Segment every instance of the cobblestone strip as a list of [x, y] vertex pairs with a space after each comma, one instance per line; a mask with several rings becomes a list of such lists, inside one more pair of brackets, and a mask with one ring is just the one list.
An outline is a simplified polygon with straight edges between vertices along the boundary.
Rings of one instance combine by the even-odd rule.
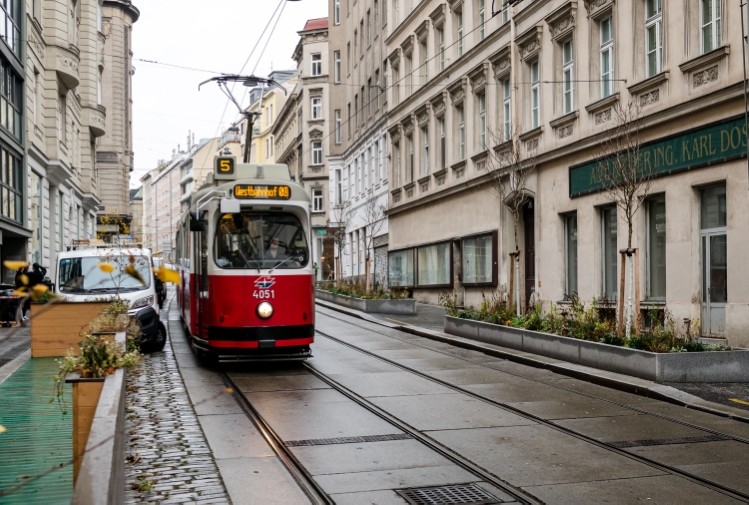
[[169, 340], [163, 352], [146, 355], [139, 366], [129, 374], [127, 384], [126, 455], [126, 503], [158, 502], [163, 503], [231, 503], [183, 382]]

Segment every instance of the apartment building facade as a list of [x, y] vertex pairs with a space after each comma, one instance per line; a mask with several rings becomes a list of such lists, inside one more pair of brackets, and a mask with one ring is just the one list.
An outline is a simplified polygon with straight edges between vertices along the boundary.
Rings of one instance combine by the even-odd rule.
[[367, 270], [365, 263], [369, 262], [370, 282], [387, 287], [388, 226], [385, 211], [388, 205], [387, 136], [387, 120], [385, 40], [387, 36], [387, 18], [383, 9], [387, 0], [359, 0], [353, 3], [333, 0], [329, 2], [330, 36], [329, 50], [331, 74], [331, 99], [327, 112], [333, 121], [329, 155], [330, 177], [328, 199], [333, 209], [331, 220], [335, 226], [345, 226], [347, 239], [341, 258], [335, 250], [336, 272], [348, 280], [363, 281]]
[[[7, 248], [22, 259], [28, 256], [30, 260], [51, 267], [50, 276], [54, 276], [55, 255], [74, 240], [91, 239], [100, 233], [116, 234], [126, 231], [110, 221], [97, 227], [97, 211], [101, 211], [102, 195], [113, 181], [102, 177], [97, 165], [97, 150], [105, 136], [114, 128], [124, 131], [124, 125], [116, 122], [117, 111], [113, 111], [110, 104], [117, 100], [127, 100], [116, 95], [130, 80], [116, 70], [122, 67], [122, 54], [118, 54], [119, 59], [106, 58], [112, 51], [114, 27], [112, 19], [125, 12], [130, 25], [137, 20], [139, 13], [129, 1], [113, 2], [102, 0], [57, 0], [45, 2], [12, 0], [4, 6], [5, 26], [13, 38], [13, 52], [18, 61], [3, 63], [8, 84], [4, 92], [5, 103], [11, 107], [2, 124], [15, 140], [15, 148], [3, 153], [10, 174], [17, 174], [17, 183], [3, 180], [10, 205], [3, 207], [3, 217], [20, 224], [26, 219], [32, 232], [26, 236], [17, 230], [7, 232]], [[120, 174], [122, 181], [119, 208], [129, 215], [128, 170]], [[17, 150], [19, 143], [25, 143], [27, 157]], [[21, 177], [28, 182], [28, 191], [23, 191], [20, 186]], [[23, 51], [26, 58], [25, 65], [19, 60]], [[7, 139], [4, 148], [14, 145]], [[6, 282], [9, 273], [3, 272]]]
[[524, 191], [525, 204], [518, 221], [521, 304], [565, 303], [573, 293], [585, 302], [618, 295], [620, 250], [627, 247], [627, 225], [596, 175], [602, 144], [615, 128], [617, 107], [637, 106], [643, 161], [654, 175], [651, 191], [636, 215], [632, 243], [639, 251], [639, 291], [643, 308], [667, 308], [681, 327], [683, 319], [700, 322], [702, 335], [727, 339], [728, 345], [749, 345], [749, 273], [743, 266], [741, 247], [749, 238], [749, 224], [741, 26], [740, 8], [718, 0], [672, 3], [655, 0], [528, 0], [493, 14], [491, 1], [427, 0], [419, 2], [388, 0], [385, 14], [391, 30], [387, 38], [390, 161], [389, 258], [390, 282], [412, 287], [418, 299], [434, 303], [441, 291], [455, 290], [465, 305], [476, 306], [485, 292], [507, 292], [515, 242], [512, 216], [493, 190], [487, 164], [489, 151], [506, 149], [505, 132], [518, 136], [521, 148], [538, 163]]
[[300, 40], [292, 56], [297, 64], [297, 81], [278, 117], [271, 131], [274, 138], [277, 163], [287, 164], [293, 178], [309, 192], [312, 201], [311, 216], [313, 237], [311, 246], [313, 262], [320, 266], [318, 280], [326, 279], [333, 267], [333, 243], [326, 238], [329, 215], [329, 179], [330, 175], [328, 155], [330, 146], [331, 120], [328, 115], [330, 99], [328, 39], [328, 18], [308, 20], [303, 30], [299, 32]]
[[[275, 86], [254, 88], [250, 92], [250, 104], [248, 111], [259, 114], [254, 123], [254, 130], [252, 134], [252, 145], [250, 153], [250, 163], [275, 163], [276, 156], [275, 147], [275, 141], [272, 131], [279, 113], [285, 104], [297, 81], [296, 76], [296, 70], [289, 70], [285, 71], [274, 71], [268, 77], [279, 84], [281, 88]], [[246, 138], [247, 119], [241, 121], [239, 131], [243, 157]]]

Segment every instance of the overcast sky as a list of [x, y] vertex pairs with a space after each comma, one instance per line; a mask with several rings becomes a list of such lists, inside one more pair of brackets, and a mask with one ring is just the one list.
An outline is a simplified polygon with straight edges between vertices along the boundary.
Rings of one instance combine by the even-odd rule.
[[[178, 143], [183, 150], [187, 143], [188, 130], [194, 131], [196, 140], [217, 136], [238, 117], [236, 107], [231, 103], [221, 124], [221, 117], [227, 100], [215, 84], [204, 86], [199, 93], [198, 84], [216, 74], [184, 70], [138, 61], [144, 59], [175, 65], [227, 73], [238, 73], [281, 0], [147, 0], [134, 1], [142, 15], [133, 28], [133, 43], [135, 74], [133, 78], [133, 129], [135, 160], [135, 170], [131, 175], [131, 187], [140, 187], [140, 177], [157, 165], [158, 160], [170, 158]], [[303, 27], [307, 19], [327, 17], [327, 0], [302, 0], [285, 3], [284, 10], [262, 59], [258, 57], [267, 38], [270, 28], [243, 74], [250, 74], [257, 64], [256, 76], [267, 76], [272, 69], [279, 70], [296, 68], [291, 56], [299, 39], [297, 34]], [[235, 90], [246, 97], [246, 89], [238, 84]]]

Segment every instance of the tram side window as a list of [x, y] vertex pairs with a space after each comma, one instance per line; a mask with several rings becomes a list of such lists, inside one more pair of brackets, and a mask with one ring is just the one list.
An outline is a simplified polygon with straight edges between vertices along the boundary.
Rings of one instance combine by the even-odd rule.
[[307, 265], [309, 259], [308, 248], [304, 229], [298, 218], [294, 214], [275, 212], [244, 212], [232, 214], [224, 214], [219, 217], [216, 229], [214, 255], [216, 264], [222, 269], [269, 269], [273, 268], [286, 269], [299, 269]]

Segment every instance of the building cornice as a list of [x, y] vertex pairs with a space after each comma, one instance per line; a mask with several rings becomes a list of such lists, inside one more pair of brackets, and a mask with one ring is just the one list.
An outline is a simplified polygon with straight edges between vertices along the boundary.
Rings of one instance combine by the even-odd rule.
[[131, 16], [133, 24], [138, 21], [140, 16], [140, 10], [132, 4], [131, 0], [104, 0], [103, 5], [106, 7], [110, 7], [117, 8], [127, 13]]

